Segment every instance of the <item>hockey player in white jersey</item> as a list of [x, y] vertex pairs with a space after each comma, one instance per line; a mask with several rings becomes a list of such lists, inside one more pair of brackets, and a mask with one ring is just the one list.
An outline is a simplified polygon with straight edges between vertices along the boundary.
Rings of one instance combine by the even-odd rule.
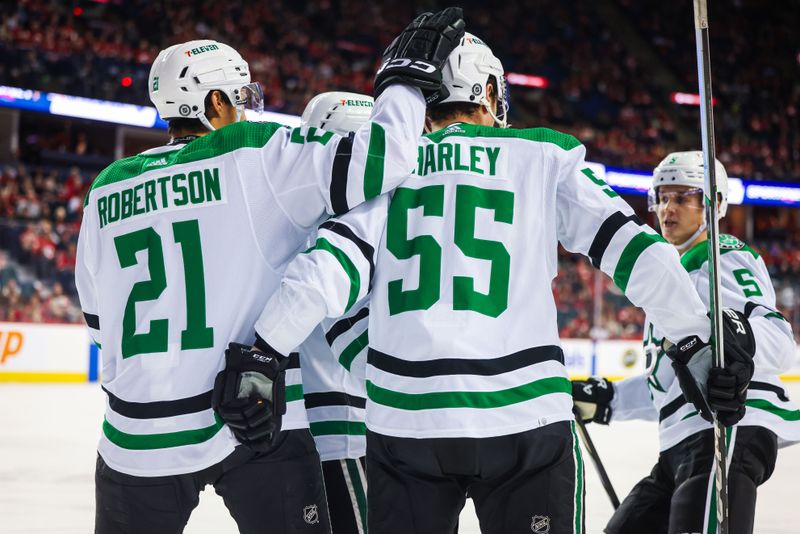
[[102, 349], [101, 382], [108, 399], [98, 451], [96, 478], [96, 531], [102, 533], [181, 533], [204, 485], [213, 484], [243, 532], [330, 532], [319, 462], [303, 407], [303, 391], [297, 355], [276, 361], [234, 344], [225, 352], [230, 341], [254, 342], [253, 326], [269, 295], [277, 288], [284, 266], [304, 245], [308, 235], [327, 215], [343, 212], [396, 186], [413, 167], [417, 142], [424, 123], [425, 100], [439, 97], [441, 63], [464, 32], [459, 8], [419, 17], [388, 47], [375, 82], [376, 102], [371, 120], [352, 136], [345, 138], [313, 128], [287, 128], [277, 124], [240, 122], [246, 106], [258, 107], [260, 91], [251, 81], [247, 63], [230, 46], [214, 41], [191, 41], [162, 50], [152, 66], [149, 82], [150, 96], [161, 116], [170, 123], [171, 143], [114, 163], [99, 174], [86, 197], [75, 276], [81, 303], [91, 334]]
[[[365, 534], [367, 521], [365, 460], [366, 446], [364, 415], [366, 392], [362, 372], [353, 374], [352, 362], [366, 352], [367, 327], [369, 310], [367, 299], [361, 299], [343, 318], [324, 320], [298, 348], [303, 376], [304, 397], [310, 428], [320, 455], [333, 534]], [[374, 102], [372, 97], [361, 94], [337, 91], [318, 94], [308, 103], [301, 118], [301, 124], [348, 136], [369, 120]], [[348, 229], [331, 219], [322, 225], [329, 230]], [[310, 244], [316, 241], [315, 235]]]
[[422, 138], [415, 173], [398, 189], [356, 209], [337, 220], [347, 231], [320, 228], [315, 247], [297, 257], [288, 267], [278, 292], [273, 295], [255, 327], [274, 354], [289, 354], [323, 318], [346, 314], [371, 288], [366, 375], [366, 404], [369, 530], [383, 534], [452, 532], [467, 495], [473, 498], [483, 533], [539, 533], [584, 533], [583, 466], [573, 424], [571, 387], [560, 346], [551, 282], [557, 271], [557, 243], [588, 256], [638, 305], [644, 307], [670, 339], [676, 341], [695, 336], [708, 340], [709, 326], [702, 303], [673, 248], [634, 216], [632, 209], [585, 165], [583, 146], [573, 137], [546, 129], [505, 129], [507, 106], [502, 64], [481, 40], [467, 33], [442, 70], [448, 97], [427, 110], [434, 132]]
[[[614, 384], [602, 378], [573, 382], [575, 401], [585, 419], [605, 424], [628, 419], [646, 419], [659, 421], [660, 457], [651, 474], [636, 485], [605, 528], [608, 534], [714, 532], [717, 524], [710, 507], [713, 503], [713, 433], [708, 407], [716, 410], [721, 421], [730, 428], [728, 485], [731, 534], [754, 533], [754, 517], [757, 487], [771, 477], [778, 448], [800, 440], [800, 413], [787, 395], [777, 375], [789, 369], [796, 350], [790, 325], [775, 308], [775, 295], [767, 269], [757, 252], [733, 235], [720, 235], [721, 301], [729, 317], [732, 309], [755, 347], [753, 363], [732, 360], [726, 355], [727, 369], [715, 370], [708, 384], [708, 406], [697, 407], [685, 400], [676, 372], [661, 347], [665, 332], [647, 316], [644, 339], [647, 373]], [[655, 211], [664, 236], [681, 254], [681, 264], [707, 305], [708, 300], [707, 235], [702, 201], [704, 163], [702, 151], [670, 153], [654, 171], [650, 208]], [[727, 207], [727, 175], [721, 163], [716, 163], [717, 186], [721, 194], [719, 217], [724, 217]]]

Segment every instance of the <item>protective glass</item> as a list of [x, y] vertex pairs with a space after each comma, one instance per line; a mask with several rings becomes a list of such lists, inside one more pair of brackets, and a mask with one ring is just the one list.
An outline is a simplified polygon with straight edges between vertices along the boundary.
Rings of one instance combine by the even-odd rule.
[[[671, 203], [675, 206], [693, 209], [703, 209], [702, 198], [703, 189], [697, 188], [693, 188], [685, 191], [677, 191], [661, 192], [657, 190], [652, 190], [648, 191], [648, 211], [656, 211], [659, 205], [664, 205]], [[699, 199], [695, 200], [699, 195]]]

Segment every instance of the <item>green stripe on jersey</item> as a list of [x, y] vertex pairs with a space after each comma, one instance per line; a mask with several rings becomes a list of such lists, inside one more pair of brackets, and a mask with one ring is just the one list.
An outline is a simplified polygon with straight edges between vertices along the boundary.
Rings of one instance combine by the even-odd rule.
[[223, 422], [215, 412], [214, 414], [215, 423], [204, 428], [157, 434], [132, 434], [124, 432], [118, 429], [105, 419], [102, 428], [104, 434], [109, 441], [122, 448], [132, 450], [151, 450], [198, 444], [209, 440], [215, 436], [223, 426]]
[[789, 410], [776, 406], [768, 401], [763, 399], [751, 399], [745, 401], [745, 406], [763, 410], [773, 414], [787, 421], [796, 421], [800, 420], [800, 410]]
[[561, 377], [549, 377], [504, 390], [484, 392], [480, 391], [462, 391], [419, 393], [406, 393], [394, 391], [380, 387], [367, 380], [366, 387], [369, 399], [379, 404], [394, 408], [406, 410], [421, 410], [451, 408], [473, 408], [488, 409], [501, 407], [527, 401], [542, 396], [555, 393], [566, 393], [571, 394], [571, 383], [568, 379]]
[[537, 142], [550, 143], [568, 151], [582, 145], [576, 137], [547, 128], [529, 128], [525, 129], [499, 128], [462, 123], [458, 123], [424, 136], [434, 142], [439, 143], [446, 137], [452, 136], [461, 137], [506, 138], [517, 138]]
[[344, 367], [349, 371], [350, 371], [352, 363], [355, 358], [368, 344], [368, 331], [365, 331], [357, 337], [346, 346], [341, 353], [338, 362]]
[[386, 146], [385, 136], [385, 132], [383, 128], [379, 123], [371, 122], [370, 138], [365, 166], [364, 185], [364, 196], [366, 201], [381, 194], [383, 182]]
[[[706, 239], [693, 247], [683, 254], [680, 259], [681, 263], [687, 272], [692, 272], [702, 267], [708, 258], [708, 244]], [[731, 248], [720, 247], [720, 256], [732, 252], [745, 252], [749, 253], [756, 259], [760, 257], [758, 253], [750, 247], [737, 239], [737, 248]], [[720, 242], [724, 239], [730, 240], [735, 238], [723, 233], [720, 237]]]
[[303, 388], [302, 384], [295, 384], [293, 385], [286, 386], [285, 394], [285, 398], [286, 402], [290, 402], [299, 400], [303, 399], [304, 395]]
[[583, 463], [582, 455], [575, 428], [575, 421], [571, 423], [571, 430], [573, 438], [573, 450], [576, 473], [574, 503], [574, 533], [579, 534], [583, 533], [583, 512], [584, 486]]
[[667, 243], [662, 237], [656, 234], [652, 234], [642, 231], [630, 240], [623, 250], [615, 269], [613, 280], [619, 289], [625, 292], [634, 266], [640, 255], [650, 246], [658, 242]]
[[244, 148], [260, 148], [266, 145], [276, 131], [284, 126], [276, 123], [260, 123], [243, 121], [235, 123], [209, 133], [174, 151], [149, 154], [140, 154], [116, 161], [102, 171], [93, 182], [91, 188], [84, 201], [84, 207], [88, 204], [88, 197], [94, 189], [138, 176], [151, 170], [217, 157]]
[[356, 267], [347, 255], [340, 249], [332, 244], [325, 238], [319, 237], [314, 246], [303, 253], [307, 253], [315, 249], [324, 250], [332, 254], [340, 264], [349, 278], [350, 284], [350, 289], [347, 303], [345, 309], [345, 313], [350, 310], [356, 301], [360, 290], [360, 275]]
[[328, 421], [310, 422], [309, 427], [313, 436], [338, 435], [343, 435], [362, 436], [366, 435], [366, 425], [362, 422], [358, 422], [342, 420], [343, 421]]

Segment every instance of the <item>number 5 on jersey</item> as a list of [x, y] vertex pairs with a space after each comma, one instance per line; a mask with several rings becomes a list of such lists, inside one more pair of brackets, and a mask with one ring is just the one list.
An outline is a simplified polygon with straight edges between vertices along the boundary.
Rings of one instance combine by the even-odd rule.
[[[455, 227], [453, 242], [465, 256], [491, 262], [489, 290], [486, 294], [475, 291], [475, 279], [467, 276], [453, 276], [453, 309], [474, 311], [492, 317], [497, 317], [507, 308], [510, 266], [510, 256], [503, 243], [475, 238], [476, 209], [480, 208], [493, 210], [495, 222], [509, 224], [513, 222], [514, 193], [507, 191], [481, 188], [462, 184], [456, 186], [455, 207]], [[428, 309], [439, 300], [441, 292], [441, 277], [442, 245], [431, 235], [420, 235], [408, 240], [408, 211], [421, 207], [423, 217], [444, 217], [444, 185], [433, 185], [418, 189], [398, 188], [395, 192], [389, 211], [387, 226], [387, 248], [398, 260], [406, 260], [419, 255], [419, 284], [417, 289], [403, 290], [403, 279], [391, 280], [388, 285], [389, 314], [393, 315], [408, 311]]]
[[[122, 357], [126, 358], [140, 354], [166, 352], [168, 347], [168, 319], [155, 319], [150, 321], [148, 333], [136, 333], [136, 303], [157, 300], [166, 288], [166, 270], [161, 236], [151, 226], [137, 231], [115, 237], [114, 242], [120, 265], [123, 269], [137, 264], [136, 252], [146, 251], [150, 280], [136, 282], [131, 289], [124, 312], [121, 346]], [[172, 223], [174, 241], [181, 247], [185, 283], [186, 303], [186, 327], [181, 333], [181, 350], [208, 348], [213, 347], [213, 328], [206, 326], [206, 316], [204, 272], [198, 219]]]

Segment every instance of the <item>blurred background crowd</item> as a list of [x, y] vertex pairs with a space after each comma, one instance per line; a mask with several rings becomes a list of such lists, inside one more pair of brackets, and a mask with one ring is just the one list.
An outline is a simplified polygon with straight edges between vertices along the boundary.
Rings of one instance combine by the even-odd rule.
[[[149, 106], [146, 77], [158, 50], [180, 41], [203, 38], [222, 40], [238, 49], [251, 66], [253, 77], [265, 87], [267, 109], [298, 115], [316, 93], [337, 89], [369, 93], [382, 48], [418, 10], [442, 8], [440, 1], [368, 2], [357, 0], [273, 0], [268, 2], [144, 0], [65, 2], [54, 0], [20, 0], [0, 12], [0, 84]], [[607, 165], [650, 171], [669, 151], [699, 147], [699, 108], [674, 103], [673, 92], [697, 93], [691, 1], [608, 0], [573, 3], [545, 0], [492, 3], [462, 0], [469, 30], [487, 41], [508, 71], [543, 77], [547, 87], [511, 87], [512, 123], [518, 126], [547, 126], [576, 135], [587, 146], [587, 158]], [[81, 321], [73, 280], [75, 249], [84, 195], [97, 172], [115, 158], [113, 133], [97, 123], [26, 116], [20, 122], [17, 154], [2, 165], [0, 180], [0, 321]], [[718, 156], [731, 175], [754, 180], [797, 181], [800, 176], [800, 50], [793, 21], [800, 21], [800, 2], [781, 3], [781, 9], [765, 9], [759, 0], [712, 2], [712, 50]], [[627, 301], [608, 278], [594, 270], [586, 260], [563, 252], [554, 286], [562, 337], [639, 337], [644, 315]], [[779, 306], [800, 332], [800, 233], [797, 214], [782, 208], [750, 213], [752, 245], [762, 254], [773, 276]], [[127, 144], [129, 154], [149, 147]], [[643, 205], [633, 203], [644, 219]]]

